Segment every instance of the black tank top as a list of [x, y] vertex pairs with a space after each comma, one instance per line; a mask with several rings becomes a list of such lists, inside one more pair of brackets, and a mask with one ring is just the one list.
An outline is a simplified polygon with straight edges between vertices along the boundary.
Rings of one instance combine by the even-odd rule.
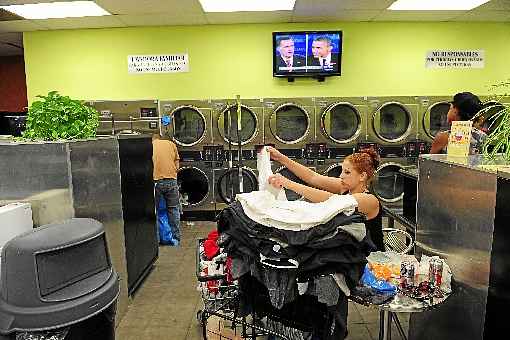
[[382, 213], [383, 215], [382, 208], [379, 201], [379, 211], [376, 217], [372, 219], [365, 222], [366, 229], [369, 234], [371, 239], [379, 251], [385, 251], [383, 239], [382, 224]]
[[[383, 213], [381, 205], [379, 201], [379, 210], [377, 216], [372, 219], [365, 221], [365, 225], [368, 235], [369, 233], [370, 238], [376, 247], [378, 251], [385, 251], [382, 228], [382, 217]], [[363, 193], [372, 194], [368, 190]]]

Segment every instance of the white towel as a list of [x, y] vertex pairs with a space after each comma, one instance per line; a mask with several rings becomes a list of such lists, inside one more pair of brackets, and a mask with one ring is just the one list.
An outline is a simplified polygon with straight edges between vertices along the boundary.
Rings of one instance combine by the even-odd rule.
[[307, 230], [317, 225], [325, 223], [329, 221], [339, 213], [352, 214], [357, 206], [357, 202], [352, 195], [332, 195], [328, 200], [318, 203], [312, 203], [304, 201], [285, 201], [277, 200], [274, 195], [266, 191], [255, 191], [248, 193], [238, 194], [236, 197], [241, 204], [246, 215], [251, 219], [263, 225], [280, 229], [298, 231], [303, 230]]
[[257, 165], [258, 175], [259, 191], [266, 191], [270, 193], [279, 200], [287, 200], [284, 189], [282, 188], [276, 188], [268, 183], [268, 179], [273, 173], [271, 167], [270, 159], [270, 155], [268, 150], [266, 145], [257, 155]]

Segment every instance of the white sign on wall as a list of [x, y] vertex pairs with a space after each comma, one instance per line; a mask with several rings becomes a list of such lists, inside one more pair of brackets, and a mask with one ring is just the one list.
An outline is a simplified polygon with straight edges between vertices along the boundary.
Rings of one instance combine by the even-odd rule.
[[189, 72], [189, 61], [188, 54], [177, 54], [173, 55], [132, 55], [128, 56], [128, 73], [132, 74], [147, 73], [166, 73]]
[[426, 68], [439, 68], [443, 69], [448, 68], [484, 68], [485, 64], [485, 50], [432, 50], [427, 52], [426, 56], [425, 65]]

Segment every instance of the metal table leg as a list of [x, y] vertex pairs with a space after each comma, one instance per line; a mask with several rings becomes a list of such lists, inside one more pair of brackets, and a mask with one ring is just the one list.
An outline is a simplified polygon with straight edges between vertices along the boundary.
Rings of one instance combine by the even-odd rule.
[[402, 340], [407, 340], [407, 336], [404, 331], [399, 319], [398, 318], [397, 314], [393, 313], [392, 314], [392, 318], [395, 323], [395, 324], [400, 335]]
[[379, 334], [379, 340], [391, 340], [391, 326], [392, 314], [394, 313], [384, 310], [380, 310], [379, 321], [380, 321]]

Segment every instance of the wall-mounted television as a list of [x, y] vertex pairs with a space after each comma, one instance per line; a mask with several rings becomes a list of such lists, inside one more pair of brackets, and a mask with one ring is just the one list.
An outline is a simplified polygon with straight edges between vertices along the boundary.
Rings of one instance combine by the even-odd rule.
[[273, 32], [273, 76], [278, 77], [286, 77], [290, 78], [302, 76], [316, 77], [335, 76], [341, 75], [342, 37], [342, 31], [337, 30], [335, 31], [310, 31], [288, 32]]

